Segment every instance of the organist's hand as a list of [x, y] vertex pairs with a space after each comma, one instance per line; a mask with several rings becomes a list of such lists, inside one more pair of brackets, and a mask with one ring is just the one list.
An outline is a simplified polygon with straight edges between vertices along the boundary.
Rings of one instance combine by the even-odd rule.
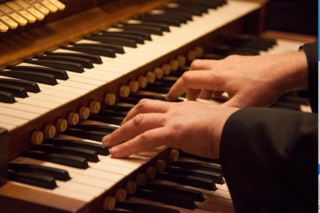
[[[163, 145], [182, 150], [186, 152], [200, 156], [212, 158], [219, 158], [220, 139], [223, 127], [228, 118], [238, 109], [236, 108], [208, 105], [196, 102], [173, 103], [158, 101], [144, 99], [128, 113], [120, 128], [109, 135], [103, 138], [103, 143], [109, 147], [114, 147], [110, 150], [112, 157], [126, 157], [132, 154], [140, 152], [147, 149], [158, 147]], [[121, 142], [126, 141], [125, 144]]]
[[239, 108], [252, 106], [259, 107], [263, 107], [271, 105], [279, 96], [286, 92], [296, 90], [306, 89], [308, 84], [308, 67], [306, 57], [303, 52], [296, 52], [279, 55], [261, 56], [231, 56], [219, 61], [211, 60], [197, 60], [193, 62], [189, 71], [185, 73], [173, 86], [167, 95], [167, 100], [174, 100], [187, 91], [187, 98], [190, 100], [196, 100], [197, 98], [210, 99], [214, 95], [220, 95], [224, 92], [228, 93], [230, 99], [224, 105], [226, 106], [239, 107]]

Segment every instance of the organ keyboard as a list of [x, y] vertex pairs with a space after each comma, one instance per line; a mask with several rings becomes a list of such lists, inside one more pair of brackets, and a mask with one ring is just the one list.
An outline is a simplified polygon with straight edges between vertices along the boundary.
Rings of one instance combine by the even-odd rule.
[[[265, 54], [280, 51], [296, 50], [302, 43], [284, 40], [261, 39], [256, 36], [260, 34], [264, 2], [232, 1], [217, 0], [207, 1], [201, 0], [197, 1], [141, 0], [134, 3], [127, 0], [109, 1], [61, 1], [61, 10], [39, 22], [40, 17], [35, 24], [0, 34], [0, 107], [0, 126], [8, 131], [0, 131], [0, 198], [1, 210], [5, 212], [94, 212], [113, 211], [115, 205], [119, 211], [130, 212], [171, 212], [210, 212], [214, 211], [233, 212], [231, 199], [220, 168], [218, 164], [188, 156], [183, 156], [178, 163], [171, 163], [178, 160], [178, 151], [161, 147], [134, 155], [126, 159], [114, 159], [109, 156], [108, 148], [99, 143], [103, 136], [115, 130], [130, 109], [142, 98], [163, 99], [164, 94], [195, 58], [223, 58], [233, 53], [246, 55]], [[308, 110], [307, 101], [298, 97], [294, 94], [289, 94], [278, 100], [273, 107], [279, 107], [294, 110]], [[45, 5], [44, 1], [15, 1], [21, 4], [31, 3], [31, 9], [42, 12], [36, 5]], [[218, 104], [226, 99], [205, 101], [209, 104]], [[187, 168], [183, 167], [180, 161], [187, 161]], [[238, 36], [243, 33], [249, 33], [253, 36]], [[124, 202], [127, 194], [131, 196]], [[290, 103], [282, 103], [289, 99]], [[59, 4], [52, 0], [49, 2]], [[0, 23], [6, 25], [1, 19]]]

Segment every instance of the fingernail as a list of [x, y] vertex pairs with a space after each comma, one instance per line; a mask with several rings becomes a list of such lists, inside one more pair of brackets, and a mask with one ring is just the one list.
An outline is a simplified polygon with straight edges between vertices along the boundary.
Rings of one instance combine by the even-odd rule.
[[109, 135], [105, 136], [102, 140], [103, 144], [106, 145], [110, 142], [111, 137], [112, 136]]
[[120, 153], [120, 149], [116, 147], [114, 147], [110, 150], [110, 154], [113, 156], [115, 156], [119, 154]]

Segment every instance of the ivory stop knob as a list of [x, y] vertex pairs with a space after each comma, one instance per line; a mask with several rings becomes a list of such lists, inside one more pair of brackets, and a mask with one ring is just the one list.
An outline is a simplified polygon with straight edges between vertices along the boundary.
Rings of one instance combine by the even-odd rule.
[[55, 136], [56, 132], [56, 127], [53, 125], [46, 125], [45, 129], [44, 130], [44, 136], [48, 138], [53, 138]]
[[68, 121], [69, 125], [77, 125], [79, 122], [79, 118], [80, 120], [79, 115], [80, 114], [76, 113], [73, 112], [69, 114], [68, 117]]
[[144, 186], [146, 184], [147, 178], [145, 174], [139, 173], [136, 178], [136, 182], [138, 186]]
[[127, 193], [125, 189], [117, 189], [116, 193], [115, 194], [115, 200], [119, 202], [121, 202], [125, 201]]
[[89, 118], [90, 114], [90, 109], [87, 107], [81, 107], [79, 111], [79, 115], [81, 119], [85, 119], [85, 120]]
[[169, 75], [171, 72], [171, 68], [170, 64], [163, 64], [162, 69], [165, 75]]
[[66, 130], [68, 126], [68, 124], [67, 120], [63, 119], [58, 119], [56, 123], [56, 129], [61, 132], [67, 131]]
[[155, 68], [154, 72], [156, 76], [157, 79], [162, 79], [164, 74], [164, 73], [163, 69], [159, 68]]
[[196, 51], [190, 50], [192, 51], [189, 51], [187, 55], [187, 59], [188, 61], [192, 61], [196, 59], [197, 56]]
[[186, 64], [186, 60], [185, 56], [178, 56], [177, 60], [179, 64], [180, 67], [184, 67]]
[[103, 203], [103, 209], [106, 210], [112, 211], [115, 207], [116, 202], [115, 198], [111, 197], [106, 197]]
[[34, 131], [32, 134], [31, 139], [31, 143], [37, 145], [43, 144], [42, 143], [44, 138], [44, 134], [40, 131]]
[[178, 60], [171, 60], [170, 62], [171, 70], [173, 71], [177, 71], [179, 68], [179, 64]]
[[90, 112], [94, 114], [100, 113], [99, 112], [101, 108], [101, 104], [99, 102], [95, 101], [91, 101], [90, 105], [89, 106]]
[[121, 86], [119, 90], [119, 93], [120, 97], [124, 97], [125, 98], [129, 96], [130, 94], [130, 87], [128, 86]]
[[126, 185], [126, 190], [127, 194], [131, 195], [135, 193], [137, 188], [137, 184], [136, 183], [132, 181], [128, 181]]
[[178, 150], [171, 150], [169, 157], [169, 159], [171, 162], [175, 162], [179, 159], [179, 155], [180, 155]]
[[153, 179], [155, 178], [156, 174], [157, 171], [155, 167], [148, 167], [146, 173], [147, 178], [152, 180]]
[[129, 85], [131, 92], [135, 92], [133, 93], [138, 92], [139, 88], [139, 83], [136, 81], [130, 81]]
[[151, 72], [148, 72], [146, 76], [147, 78], [148, 83], [154, 83], [156, 79], [156, 77], [155, 73]]
[[161, 160], [158, 160], [156, 163], [155, 167], [158, 173], [159, 172], [163, 172], [165, 169], [166, 164], [165, 161]]
[[145, 88], [147, 85], [148, 81], [146, 77], [140, 76], [138, 79], [139, 87], [141, 88]]
[[116, 100], [116, 96], [114, 94], [110, 93], [108, 93], [107, 95], [106, 93], [105, 99], [106, 100], [104, 100], [106, 105], [110, 106], [114, 105]]
[[202, 57], [204, 53], [204, 49], [202, 47], [198, 46], [195, 48], [195, 50], [197, 58], [201, 58]]

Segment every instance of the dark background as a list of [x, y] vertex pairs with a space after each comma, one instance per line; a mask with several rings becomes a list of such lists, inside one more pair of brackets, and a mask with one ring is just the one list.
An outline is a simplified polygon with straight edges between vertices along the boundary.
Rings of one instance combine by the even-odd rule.
[[270, 0], [267, 5], [266, 12], [266, 30], [271, 30], [302, 34], [310, 35], [314, 36], [318, 36], [318, 0]]

